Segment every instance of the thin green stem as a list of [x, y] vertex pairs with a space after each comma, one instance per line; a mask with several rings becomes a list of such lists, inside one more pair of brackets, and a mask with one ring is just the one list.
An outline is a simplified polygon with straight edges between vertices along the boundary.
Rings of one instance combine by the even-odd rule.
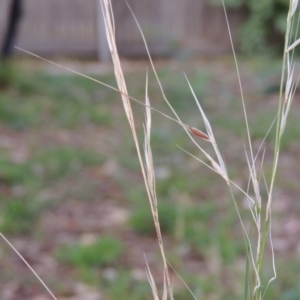
[[[282, 134], [281, 129], [282, 118], [282, 114], [284, 107], [284, 101], [288, 99], [284, 99], [284, 87], [286, 67], [289, 63], [289, 57], [287, 53], [290, 38], [291, 24], [291, 10], [292, 4], [290, 0], [290, 6], [287, 19], [287, 27], [285, 36], [284, 53], [283, 52], [282, 70], [279, 97], [277, 125], [276, 126], [276, 136], [275, 143], [274, 156], [271, 179], [268, 198], [265, 215], [265, 221], [264, 221], [261, 239], [259, 241], [259, 250], [257, 264], [257, 269], [261, 279], [263, 270], [264, 262], [264, 257], [265, 249], [270, 228], [271, 224], [270, 214], [271, 212], [272, 196], [278, 164], [278, 161], [280, 150]], [[254, 299], [261, 299], [261, 287], [255, 291], [254, 295]]]
[[271, 181], [270, 186], [268, 201], [266, 213], [266, 221], [269, 217], [270, 210], [272, 199], [272, 194], [274, 186], [275, 178], [277, 170], [279, 153], [280, 151], [281, 139], [282, 135], [280, 131], [281, 123], [282, 119], [283, 101], [283, 89], [285, 78], [285, 73], [287, 58], [286, 50], [288, 46], [288, 42], [290, 30], [290, 21], [288, 20], [287, 24], [287, 28], [285, 40], [285, 44], [283, 58], [282, 72], [281, 79], [279, 97], [278, 114], [276, 129], [276, 133], [275, 148], [273, 164]]

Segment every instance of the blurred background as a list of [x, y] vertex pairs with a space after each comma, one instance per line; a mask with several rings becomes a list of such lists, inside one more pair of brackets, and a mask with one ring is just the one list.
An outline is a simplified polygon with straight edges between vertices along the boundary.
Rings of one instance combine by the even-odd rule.
[[[42, 278], [58, 298], [68, 300], [153, 299], [145, 271], [146, 258], [159, 289], [163, 286], [162, 265], [150, 210], [136, 153], [119, 94], [94, 82], [56, 67], [15, 49], [15, 45], [116, 87], [108, 51], [99, 2], [95, 0], [1, 0], [0, 5], [0, 33], [1, 53], [0, 78], [0, 229]], [[243, 294], [246, 250], [240, 224], [225, 183], [216, 175], [183, 151], [178, 146], [203, 159], [180, 126], [153, 111], [152, 142], [160, 217], [168, 260], [174, 269], [173, 274], [175, 299], [194, 299], [176, 274], [181, 276], [198, 299], [241, 299]], [[189, 0], [130, 0], [130, 4], [142, 28], [167, 97], [184, 122], [203, 130], [201, 117], [182, 72], [186, 73], [201, 104], [209, 117], [233, 180], [246, 190], [249, 176], [244, 151], [246, 132], [237, 77], [221, 1]], [[254, 148], [258, 149], [276, 114], [281, 66], [281, 55], [288, 1], [231, 0], [227, 5], [233, 39], [237, 50]], [[273, 242], [277, 260], [278, 278], [269, 289], [264, 299], [297, 300], [300, 295], [300, 242], [299, 167], [300, 135], [297, 94], [283, 141], [281, 158], [274, 196], [273, 225]], [[116, 39], [130, 95], [143, 101], [145, 94], [146, 71], [149, 65], [141, 36], [125, 1], [113, 0], [116, 29]], [[2, 241], [0, 245], [0, 300], [32, 299], [37, 300], [51, 299], [46, 292], [14, 252]], [[154, 76], [149, 73], [149, 95], [152, 106], [171, 116]], [[273, 157], [275, 130], [271, 130], [265, 141], [265, 177], [269, 180]], [[144, 107], [133, 103], [138, 133], [142, 144], [143, 136]], [[237, 194], [245, 223], [252, 221], [243, 195]], [[265, 277], [272, 276], [270, 248], [267, 250]], [[210, 151], [209, 144], [199, 141], [204, 148]]]

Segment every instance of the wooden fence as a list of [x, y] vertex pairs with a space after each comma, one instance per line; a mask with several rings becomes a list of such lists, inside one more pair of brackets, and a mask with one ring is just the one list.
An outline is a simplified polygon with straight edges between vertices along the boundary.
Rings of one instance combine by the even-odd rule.
[[[185, 53], [202, 54], [227, 52], [230, 47], [223, 10], [221, 7], [214, 7], [209, 4], [210, 0], [131, 0], [128, 1], [140, 23], [151, 51], [153, 55], [164, 56], [180, 55]], [[78, 55], [83, 56], [90, 55], [94, 56], [103, 54], [105, 40], [103, 34], [103, 24], [101, 20], [101, 12], [99, 0], [24, 0], [24, 12], [16, 45], [36, 53], [56, 55]], [[124, 56], [145, 56], [145, 49], [141, 37], [133, 18], [124, 0], [112, 0], [116, 25], [116, 38], [120, 54]], [[5, 29], [10, 0], [0, 0], [0, 38], [2, 37]], [[230, 21], [234, 36], [239, 25], [242, 21], [243, 16], [238, 12], [229, 12]]]

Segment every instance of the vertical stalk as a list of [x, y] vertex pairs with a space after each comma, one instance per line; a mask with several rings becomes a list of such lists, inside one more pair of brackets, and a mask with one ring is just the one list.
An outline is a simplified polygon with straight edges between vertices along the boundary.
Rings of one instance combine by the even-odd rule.
[[[284, 84], [286, 76], [285, 74], [288, 61], [288, 56], [287, 51], [289, 43], [291, 31], [291, 20], [292, 0], [290, 2], [289, 9], [287, 19], [287, 26], [285, 36], [284, 50], [283, 54], [282, 69], [279, 97], [278, 112], [277, 118], [276, 133], [274, 155], [272, 170], [271, 180], [269, 190], [268, 200], [266, 208], [265, 216], [261, 239], [257, 242], [259, 242], [259, 248], [257, 263], [257, 268], [260, 278], [262, 278], [262, 275], [264, 263], [264, 256], [266, 244], [270, 229], [271, 221], [270, 215], [271, 213], [272, 196], [273, 192], [275, 179], [278, 165], [278, 161], [280, 150], [282, 134], [281, 129], [282, 118], [282, 114], [284, 106], [284, 90]], [[257, 288], [259, 289], [254, 290], [253, 299], [257, 300], [261, 299], [261, 287]]]

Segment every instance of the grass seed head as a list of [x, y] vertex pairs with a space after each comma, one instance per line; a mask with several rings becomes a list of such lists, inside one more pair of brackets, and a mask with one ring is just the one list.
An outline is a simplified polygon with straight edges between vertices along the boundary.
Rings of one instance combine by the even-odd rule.
[[199, 137], [207, 141], [211, 141], [210, 140], [209, 136], [198, 129], [193, 127], [189, 127], [190, 132]]

